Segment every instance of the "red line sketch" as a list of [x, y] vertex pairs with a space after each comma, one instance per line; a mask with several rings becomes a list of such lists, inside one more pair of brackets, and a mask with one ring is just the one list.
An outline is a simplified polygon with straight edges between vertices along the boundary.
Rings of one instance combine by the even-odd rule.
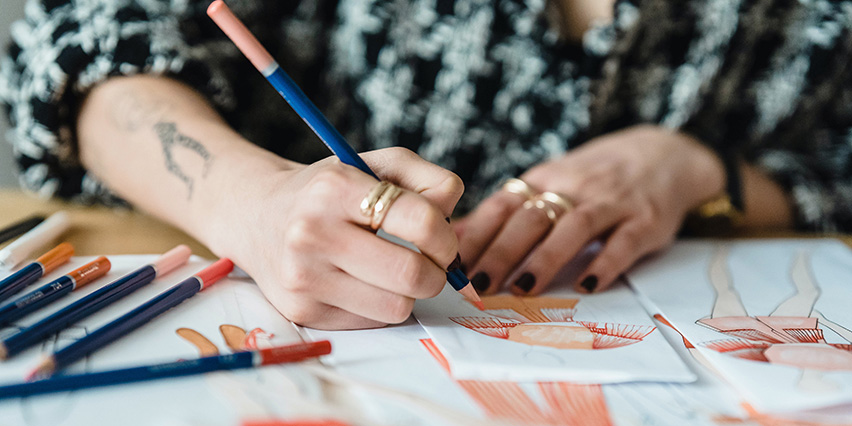
[[510, 295], [483, 296], [484, 311], [490, 317], [450, 317], [452, 321], [471, 330], [491, 337], [508, 340], [534, 346], [545, 346], [560, 349], [608, 349], [626, 346], [642, 341], [644, 337], [655, 330], [655, 326], [579, 321], [575, 321], [574, 316], [579, 300], [544, 297], [521, 297]]
[[[823, 393], [837, 391], [838, 387], [822, 373], [834, 371], [852, 371], [852, 331], [825, 318], [814, 306], [820, 295], [820, 290], [809, 266], [809, 255], [805, 252], [799, 252], [790, 271], [796, 293], [781, 303], [769, 316], [750, 316], [734, 286], [727, 264], [728, 250], [723, 245], [715, 254], [709, 269], [710, 280], [717, 295], [710, 318], [699, 319], [697, 323], [733, 338], [716, 340], [700, 343], [705, 347], [720, 353], [747, 360], [794, 367], [803, 370], [797, 386], [801, 391]], [[829, 343], [825, 339], [823, 326], [847, 342], [843, 343]]]
[[[537, 404], [516, 382], [499, 381], [454, 380], [462, 389], [482, 407], [488, 418], [508, 420], [522, 424], [530, 424], [559, 426], [612, 426], [613, 422], [610, 416], [601, 385], [581, 385], [564, 382], [538, 382], [536, 388], [546, 402], [544, 406]], [[422, 339], [421, 343], [449, 374], [449, 363], [431, 339]]]

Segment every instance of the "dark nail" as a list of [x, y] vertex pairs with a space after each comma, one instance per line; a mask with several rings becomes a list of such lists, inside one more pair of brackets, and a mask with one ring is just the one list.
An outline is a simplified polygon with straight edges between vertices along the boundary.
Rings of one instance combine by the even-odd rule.
[[468, 269], [466, 265], [462, 263], [459, 267], [462, 273], [467, 274]]
[[525, 272], [515, 281], [514, 286], [521, 290], [525, 293], [527, 293], [534, 287], [536, 279], [535, 279], [534, 275], [528, 272]]
[[448, 217], [445, 218], [445, 219], [447, 223], [450, 223], [451, 221], [452, 220]]
[[460, 255], [458, 252], [457, 255], [453, 261], [449, 266], [447, 269], [448, 272], [452, 272], [460, 267], [461, 261]]
[[580, 285], [590, 293], [594, 292], [598, 284], [598, 280], [596, 276], [594, 275], [589, 275], [582, 281]]
[[490, 286], [490, 277], [484, 272], [478, 272], [471, 280], [471, 282], [477, 292], [483, 292], [487, 291]]

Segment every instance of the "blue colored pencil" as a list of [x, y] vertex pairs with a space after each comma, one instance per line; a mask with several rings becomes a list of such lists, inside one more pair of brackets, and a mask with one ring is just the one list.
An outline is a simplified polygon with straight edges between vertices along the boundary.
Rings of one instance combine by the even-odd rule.
[[239, 369], [301, 361], [331, 353], [331, 343], [327, 341], [303, 343], [252, 351], [206, 357], [193, 360], [181, 361], [91, 373], [72, 375], [61, 375], [33, 382], [0, 386], [0, 399], [5, 399], [97, 387], [201, 374], [214, 371]]
[[3, 340], [0, 344], [0, 359], [5, 359], [15, 355], [55, 333], [89, 316], [152, 282], [156, 278], [164, 276], [176, 268], [186, 263], [191, 254], [191, 250], [185, 245], [180, 245], [161, 256], [157, 260], [134, 271], [105, 286], [36, 323]]
[[42, 361], [30, 376], [37, 377], [48, 376], [110, 343], [136, 329], [211, 285], [229, 273], [233, 268], [233, 264], [228, 258], [222, 258], [206, 268], [163, 292], [131, 311], [56, 352]]
[[5, 304], [0, 307], [0, 326], [5, 326], [22, 317], [53, 302], [97, 279], [106, 274], [112, 266], [106, 257], [100, 257], [95, 260], [35, 290]]
[[27, 286], [37, 281], [46, 274], [68, 261], [74, 253], [74, 247], [68, 243], [62, 243], [41, 256], [35, 261], [24, 267], [0, 281], [0, 301], [4, 301]]
[[[378, 180], [377, 176], [298, 86], [277, 63], [268, 52], [232, 12], [222, 0], [215, 0], [208, 8], [207, 13], [295, 111], [317, 135], [328, 148], [345, 164], [355, 167]], [[447, 273], [447, 280], [455, 290], [460, 292], [482, 309], [482, 303], [465, 274], [457, 269]]]

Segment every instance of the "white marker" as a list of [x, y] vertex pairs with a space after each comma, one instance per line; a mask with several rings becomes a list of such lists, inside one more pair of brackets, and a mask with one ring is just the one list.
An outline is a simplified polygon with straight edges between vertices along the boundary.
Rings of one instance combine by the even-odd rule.
[[0, 251], [0, 267], [8, 269], [13, 268], [26, 259], [36, 250], [43, 246], [47, 245], [60, 236], [70, 227], [70, 221], [66, 212], [57, 212], [40, 224], [10, 244]]

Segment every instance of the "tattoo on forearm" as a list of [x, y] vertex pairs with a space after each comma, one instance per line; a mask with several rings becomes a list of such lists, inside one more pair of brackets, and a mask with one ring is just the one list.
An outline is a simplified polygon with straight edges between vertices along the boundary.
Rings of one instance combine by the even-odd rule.
[[201, 143], [194, 139], [178, 132], [174, 123], [170, 122], [159, 122], [155, 124], [154, 128], [161, 143], [165, 160], [165, 164], [168, 171], [179, 179], [185, 184], [188, 190], [188, 200], [192, 197], [195, 180], [187, 174], [174, 158], [174, 147], [182, 147], [199, 156], [203, 161], [201, 177], [206, 177], [207, 172], [212, 161], [213, 157], [205, 147]]
[[115, 106], [111, 111], [111, 117], [114, 124], [124, 130], [132, 133], [142, 128], [148, 128], [159, 121], [171, 108], [171, 104], [167, 100], [154, 97], [131, 90], [127, 90], [120, 93], [115, 99]]

